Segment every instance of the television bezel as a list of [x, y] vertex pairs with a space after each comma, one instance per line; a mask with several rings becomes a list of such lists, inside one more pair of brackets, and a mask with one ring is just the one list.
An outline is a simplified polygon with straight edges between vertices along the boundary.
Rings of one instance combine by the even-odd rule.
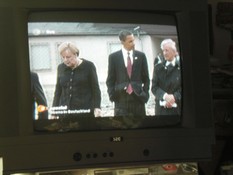
[[[207, 3], [202, 0], [188, 0], [182, 1], [178, 0], [171, 2], [167, 0], [156, 2], [148, 0], [143, 4], [129, 0], [131, 1], [124, 2], [125, 6], [120, 3], [111, 1], [103, 0], [97, 3], [90, 0], [78, 2], [73, 0], [68, 3], [64, 0], [54, 1], [40, 1], [33, 2], [24, 0], [19, 4], [14, 1], [0, 3], [2, 10], [1, 14], [9, 15], [9, 20], [3, 22], [8, 28], [10, 27], [9, 31], [1, 30], [5, 32], [4, 41], [6, 41], [3, 53], [5, 57], [10, 50], [15, 50], [14, 57], [5, 65], [11, 65], [15, 69], [9, 74], [9, 78], [15, 78], [15, 81], [6, 82], [7, 89], [15, 91], [3, 95], [3, 100], [10, 99], [14, 99], [11, 105], [7, 105], [5, 110], [2, 106], [3, 116], [10, 116], [11, 120], [5, 118], [1, 119], [2, 126], [1, 133], [0, 155], [3, 157], [4, 173], [44, 171], [58, 169], [62, 170], [86, 167], [100, 167], [126, 165], [140, 165], [149, 163], [168, 162], [194, 161], [207, 160], [211, 158], [211, 146], [214, 142], [214, 136], [212, 116], [212, 101], [209, 69], [208, 50]], [[128, 13], [132, 12], [137, 14], [150, 13], [172, 14], [177, 17], [178, 31], [181, 52], [183, 57], [189, 59], [183, 59], [183, 115], [181, 127], [155, 128], [135, 130], [123, 130], [97, 131], [78, 132], [72, 133], [38, 134], [33, 131], [33, 120], [31, 116], [30, 84], [29, 64], [27, 30], [27, 24], [29, 15], [33, 13], [53, 13], [57, 11], [68, 12], [73, 10], [90, 12], [88, 18], [93, 19], [95, 12], [102, 13], [108, 11], [114, 14], [124, 11]], [[16, 111], [10, 111], [12, 106]], [[2, 70], [7, 71], [7, 66]], [[106, 153], [107, 157], [102, 156]], [[8, 39], [14, 39], [9, 42]], [[17, 88], [13, 90], [12, 86]], [[91, 147], [88, 145], [96, 145]], [[3, 76], [0, 77], [4, 80]]]

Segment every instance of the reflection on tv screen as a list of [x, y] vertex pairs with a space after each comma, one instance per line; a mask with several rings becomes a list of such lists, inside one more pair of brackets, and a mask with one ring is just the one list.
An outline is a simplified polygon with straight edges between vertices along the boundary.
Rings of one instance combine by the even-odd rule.
[[28, 22], [28, 29], [29, 53], [31, 75], [32, 107], [35, 130], [42, 131], [62, 131], [118, 129], [147, 128], [161, 126], [173, 125], [178, 124], [181, 118], [182, 85], [181, 78], [181, 61], [179, 51], [177, 30], [176, 25], [147, 24], [105, 23], [64, 22]]

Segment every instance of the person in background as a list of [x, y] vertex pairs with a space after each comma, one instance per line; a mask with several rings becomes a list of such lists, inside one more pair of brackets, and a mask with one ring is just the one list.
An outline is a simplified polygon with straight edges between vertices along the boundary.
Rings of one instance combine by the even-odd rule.
[[122, 45], [122, 49], [113, 53], [109, 55], [108, 62], [108, 74], [106, 82], [108, 90], [108, 93], [110, 101], [114, 102], [114, 116], [146, 116], [145, 108], [145, 104], [149, 98], [149, 82], [150, 84], [148, 68], [147, 59], [144, 53], [139, 51], [135, 50], [134, 36], [131, 32], [127, 31], [122, 31], [118, 34]]
[[179, 115], [181, 111], [180, 112], [181, 102], [181, 78], [180, 63], [180, 59], [177, 59], [178, 52], [177, 51], [176, 44], [173, 40], [169, 39], [166, 39], [161, 42], [161, 47], [165, 60], [158, 64], [154, 66], [154, 69], [152, 81], [152, 86], [151, 90], [155, 97], [155, 114], [158, 115]]
[[31, 86], [32, 102], [32, 107], [33, 115], [34, 117], [37, 112], [38, 114], [38, 119], [48, 119], [48, 110], [40, 111], [35, 111], [35, 108], [39, 106], [44, 106], [46, 110], [47, 105], [47, 101], [42, 87], [40, 83], [39, 78], [37, 73], [31, 71]]
[[164, 58], [160, 52], [155, 58], [154, 61], [154, 66], [164, 61]]
[[86, 110], [91, 112], [86, 115], [93, 116], [97, 117], [101, 116], [101, 111], [100, 107], [101, 99], [101, 94], [95, 65], [90, 61], [79, 57], [79, 50], [74, 43], [68, 42], [64, 42], [57, 48], [62, 58], [63, 62], [58, 66], [57, 71], [57, 79], [54, 96], [53, 103], [53, 107], [66, 106], [68, 110], [75, 110], [79, 111]]

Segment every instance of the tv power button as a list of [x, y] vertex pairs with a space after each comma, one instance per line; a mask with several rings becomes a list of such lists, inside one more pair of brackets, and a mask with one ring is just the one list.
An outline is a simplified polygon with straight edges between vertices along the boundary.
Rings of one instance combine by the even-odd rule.
[[82, 158], [82, 154], [78, 152], [73, 154], [73, 159], [76, 161], [80, 161]]

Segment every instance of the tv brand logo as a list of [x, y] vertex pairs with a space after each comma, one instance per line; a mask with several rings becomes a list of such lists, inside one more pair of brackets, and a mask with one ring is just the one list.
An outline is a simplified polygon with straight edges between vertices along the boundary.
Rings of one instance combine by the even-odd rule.
[[115, 137], [111, 137], [110, 140], [112, 142], [122, 142], [123, 141], [123, 137], [121, 136], [113, 136]]

